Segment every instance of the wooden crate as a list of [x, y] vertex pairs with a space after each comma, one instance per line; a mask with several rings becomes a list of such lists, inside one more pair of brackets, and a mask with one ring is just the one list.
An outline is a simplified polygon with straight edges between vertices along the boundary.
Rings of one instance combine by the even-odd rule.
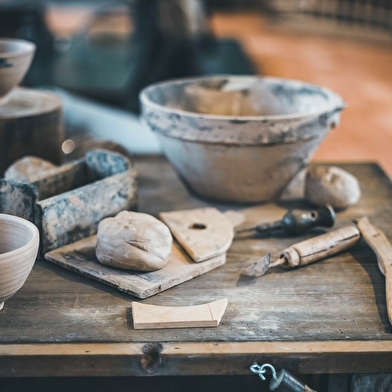
[[137, 179], [136, 174], [129, 159], [120, 154], [100, 149], [96, 149], [88, 152], [83, 158], [45, 172], [37, 176], [29, 182], [20, 182], [7, 179], [0, 179], [0, 212], [20, 216], [31, 221], [36, 224], [40, 231], [41, 237], [41, 254], [79, 240], [94, 234], [100, 221], [106, 217], [116, 215], [119, 211], [137, 209]]

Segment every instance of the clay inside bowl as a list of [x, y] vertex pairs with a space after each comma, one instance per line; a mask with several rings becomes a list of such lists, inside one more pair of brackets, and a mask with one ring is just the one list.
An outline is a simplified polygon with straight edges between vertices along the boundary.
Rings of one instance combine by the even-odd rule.
[[181, 82], [163, 83], [154, 89], [146, 90], [146, 95], [150, 101], [167, 108], [200, 114], [238, 117], [245, 116], [272, 116], [313, 114], [328, 109], [330, 98], [326, 90], [318, 86], [296, 81], [273, 78], [241, 77], [214, 78], [194, 79]]
[[285, 79], [251, 76], [228, 76], [224, 75], [169, 81], [153, 85], [143, 90], [140, 95], [143, 119], [159, 139], [164, 153], [180, 177], [193, 192], [205, 198], [228, 202], [262, 202], [278, 198], [290, 181], [309, 161], [326, 134], [339, 123], [340, 113], [345, 106], [340, 96], [327, 88], [299, 81]]
[[2, 104], [6, 101], [5, 97], [15, 86], [19, 84], [25, 75], [31, 63], [35, 50], [35, 45], [32, 43], [24, 40], [3, 38], [4, 39], [0, 39], [0, 104]]

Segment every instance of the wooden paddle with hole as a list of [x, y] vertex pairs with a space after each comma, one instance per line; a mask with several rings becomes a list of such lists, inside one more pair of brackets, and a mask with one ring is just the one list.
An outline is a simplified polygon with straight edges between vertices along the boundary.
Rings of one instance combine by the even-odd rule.
[[385, 276], [386, 302], [388, 317], [391, 324], [392, 324], [392, 246], [383, 232], [372, 224], [367, 217], [363, 217], [356, 222], [362, 236], [367, 243], [377, 255], [378, 265], [380, 270]]
[[222, 254], [227, 251], [231, 244], [234, 236], [234, 231], [233, 226], [226, 216], [217, 209], [211, 207], [209, 208], [203, 208], [165, 212], [158, 214], [162, 220], [169, 228], [173, 235], [195, 262], [201, 262], [212, 258]]

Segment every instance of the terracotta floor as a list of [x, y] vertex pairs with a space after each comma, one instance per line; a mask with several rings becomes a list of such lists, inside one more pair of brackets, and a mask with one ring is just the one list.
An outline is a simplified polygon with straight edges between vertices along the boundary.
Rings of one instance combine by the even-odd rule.
[[256, 14], [224, 14], [215, 16], [211, 24], [216, 35], [235, 37], [240, 40], [262, 74], [297, 79], [314, 83], [333, 89], [345, 99], [348, 107], [343, 111], [341, 124], [327, 136], [317, 151], [314, 160], [341, 161], [377, 161], [392, 179], [392, 40], [388, 42], [349, 38], [343, 34], [312, 34], [309, 30], [302, 32], [282, 27], [276, 28]]

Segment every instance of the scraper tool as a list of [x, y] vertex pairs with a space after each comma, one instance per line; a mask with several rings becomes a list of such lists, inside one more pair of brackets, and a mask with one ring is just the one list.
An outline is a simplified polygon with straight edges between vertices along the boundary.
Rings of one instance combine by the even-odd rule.
[[357, 227], [353, 225], [349, 225], [309, 239], [298, 243], [291, 246], [282, 251], [279, 259], [271, 263], [268, 255], [263, 257], [250, 266], [243, 270], [242, 274], [251, 277], [257, 277], [261, 276], [270, 268], [278, 266], [293, 267], [302, 266], [347, 249], [355, 244], [360, 239], [360, 233]]

